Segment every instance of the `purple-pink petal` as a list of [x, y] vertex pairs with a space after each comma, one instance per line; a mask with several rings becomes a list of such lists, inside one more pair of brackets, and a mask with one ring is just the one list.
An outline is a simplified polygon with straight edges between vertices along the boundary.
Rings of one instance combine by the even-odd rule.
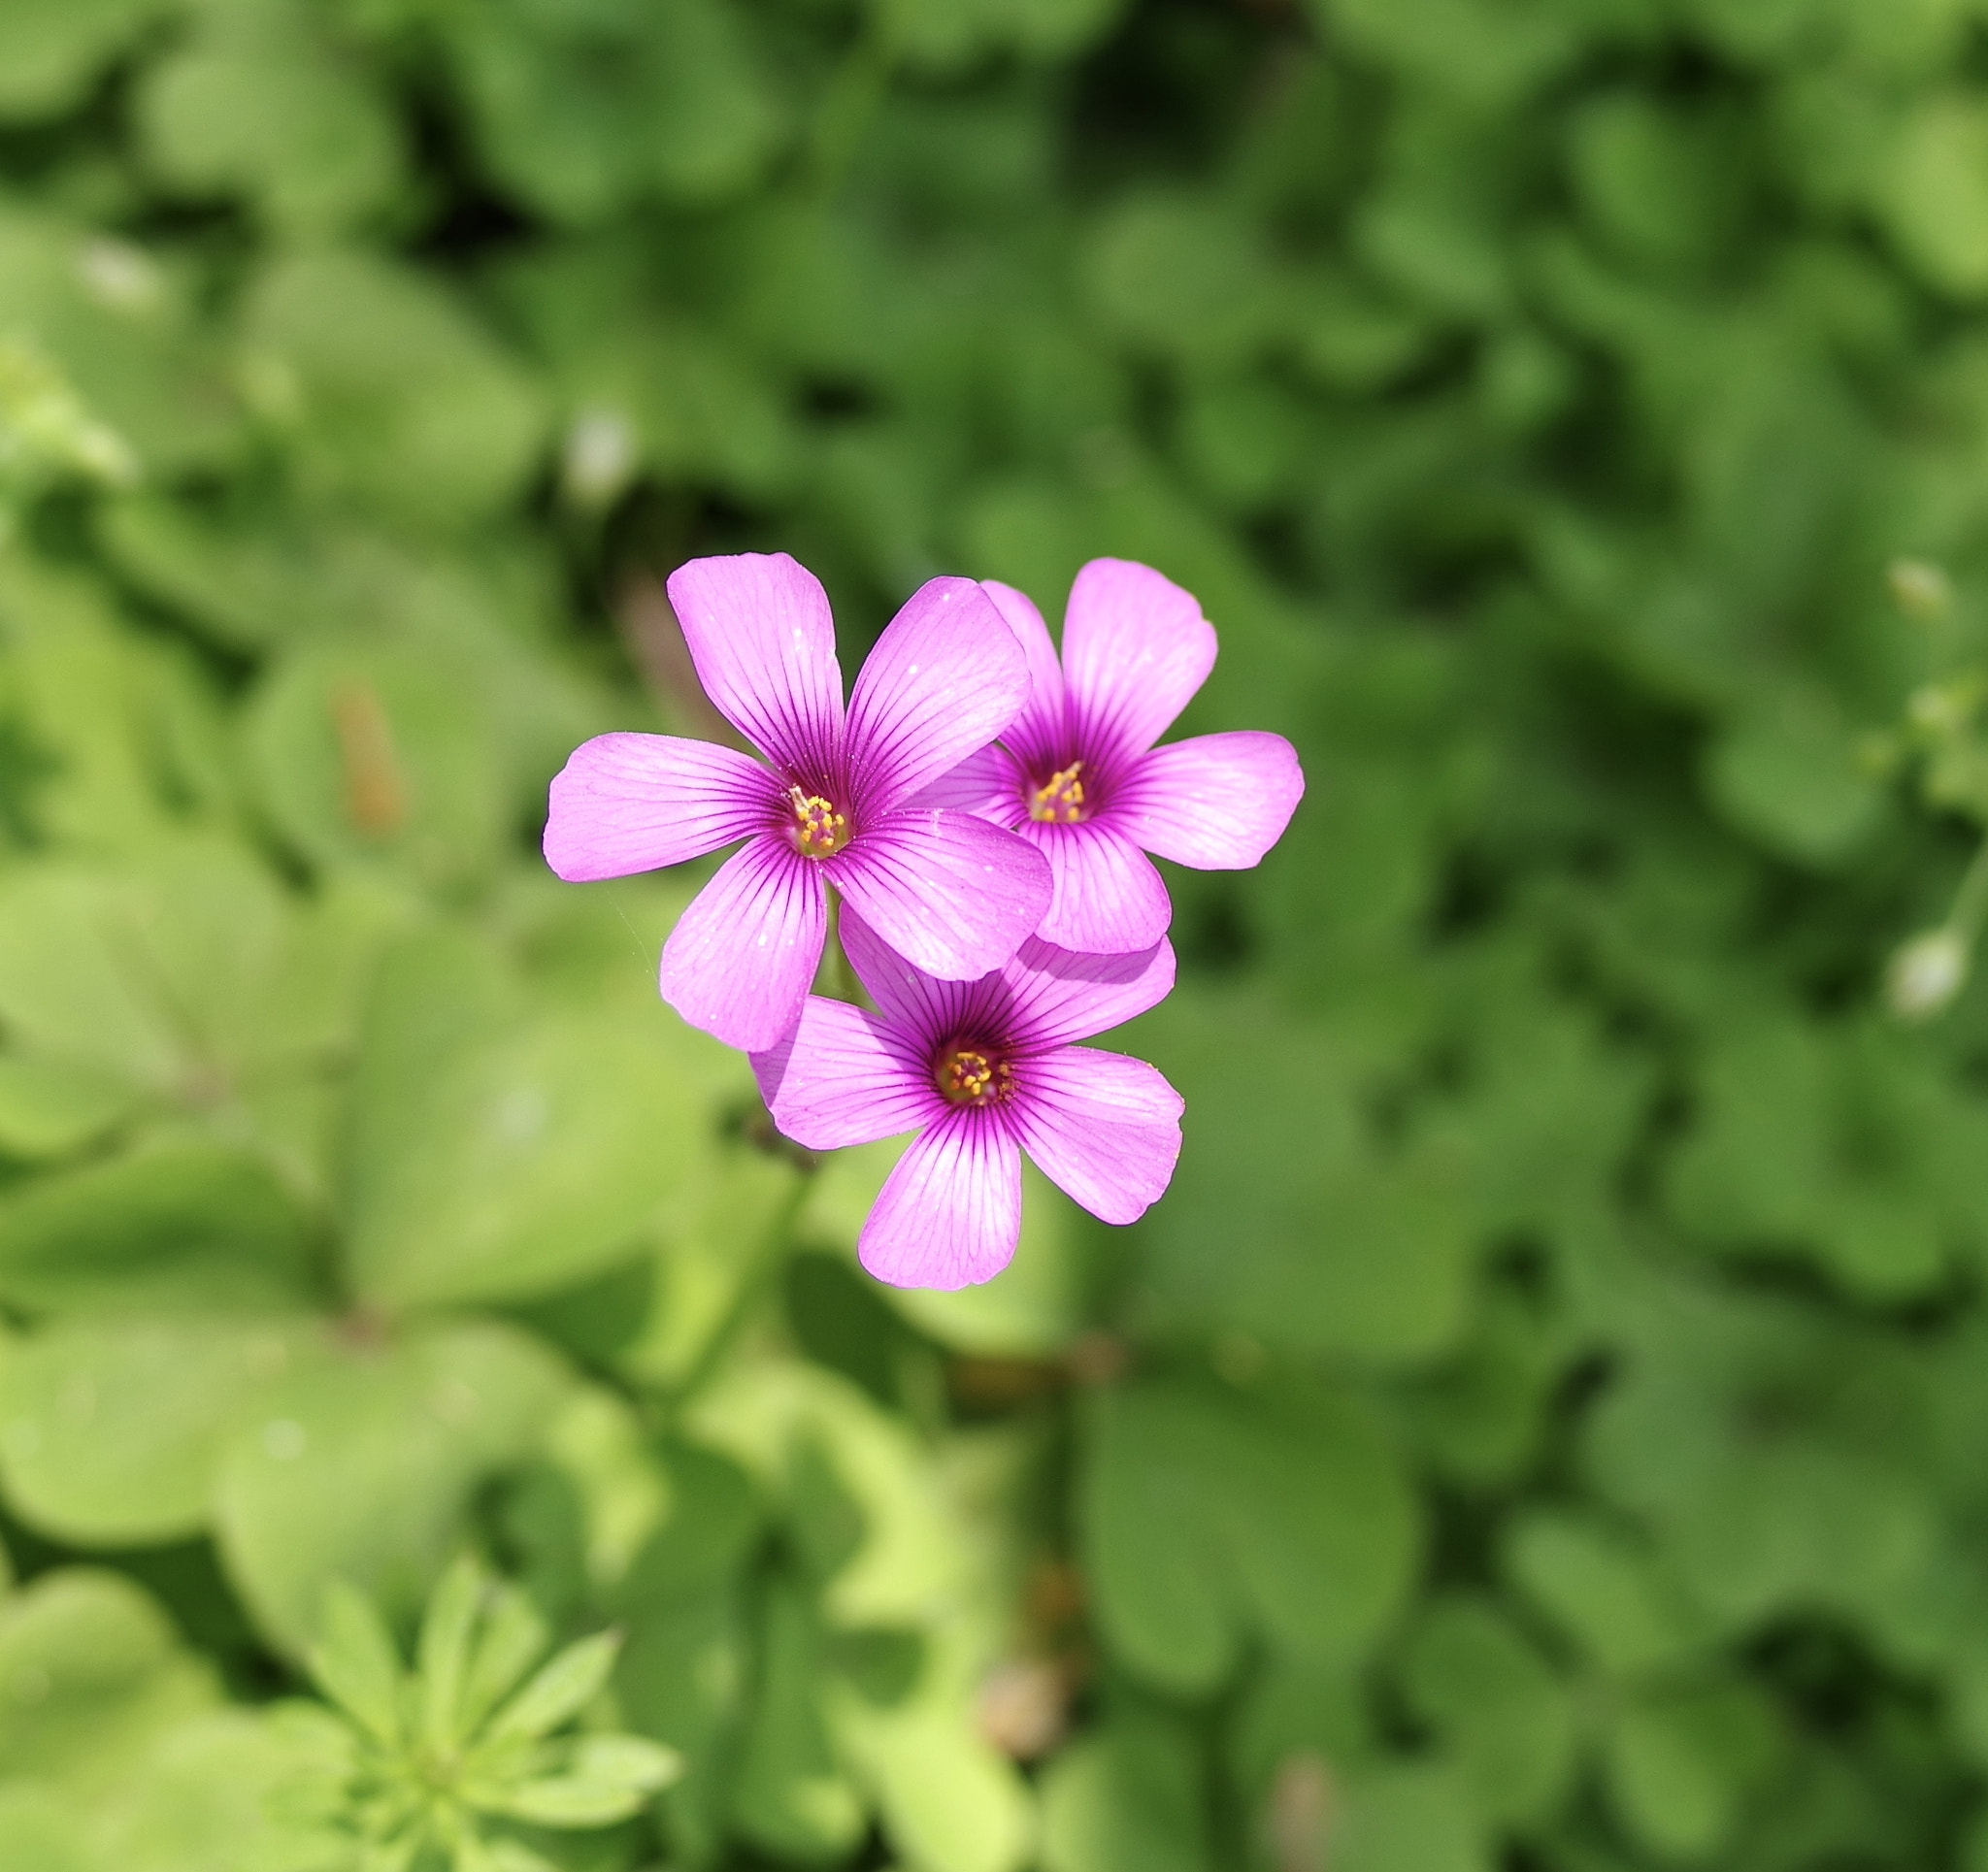
[[948, 808], [971, 813], [1011, 829], [1028, 821], [1026, 794], [1029, 783], [1023, 769], [1006, 747], [998, 744], [979, 749], [919, 791], [906, 805], [914, 808]]
[[1153, 1066], [1131, 1057], [1088, 1047], [1064, 1047], [1027, 1063], [1025, 1089], [1008, 1113], [1020, 1144], [1049, 1179], [1088, 1211], [1110, 1224], [1135, 1221], [1166, 1189], [1180, 1152], [1182, 1100]]
[[828, 599], [818, 580], [787, 554], [745, 554], [691, 560], [670, 575], [666, 586], [700, 680], [711, 702], [773, 762], [807, 772], [833, 759], [839, 749], [844, 713], [843, 687]]
[[1113, 803], [1113, 819], [1146, 850], [1195, 869], [1242, 869], [1256, 865], [1283, 833], [1304, 792], [1304, 777], [1294, 749], [1282, 737], [1266, 732], [1239, 731], [1202, 736], [1152, 749], [1139, 764]]
[[902, 811], [886, 817], [823, 865], [829, 879], [882, 939], [919, 969], [947, 980], [972, 980], [1003, 965], [1037, 928], [1049, 905], [1052, 890], [1049, 865], [1026, 840], [979, 819], [953, 810]]
[[792, 1035], [776, 1048], [752, 1055], [751, 1064], [771, 1114], [780, 1133], [811, 1149], [825, 1150], [871, 1142], [913, 1130], [944, 1115], [948, 1108], [936, 1088], [929, 1067], [882, 1017], [840, 1001], [811, 995]]
[[1063, 948], [1084, 952], [1120, 953], [1148, 950], [1168, 930], [1173, 910], [1162, 879], [1143, 852], [1106, 816], [1067, 825], [1025, 822], [1017, 831], [1049, 859], [1053, 880], [1052, 902], [1037, 929], [1044, 939]]
[[1021, 1208], [1020, 1149], [998, 1114], [984, 1110], [954, 1109], [913, 1140], [889, 1175], [858, 1236], [858, 1256], [868, 1272], [888, 1284], [951, 1290], [985, 1281], [1009, 1264], [1018, 1239]]
[[588, 881], [645, 871], [696, 858], [765, 827], [779, 784], [769, 771], [744, 753], [715, 743], [636, 733], [610, 733], [591, 739], [576, 749], [551, 784], [543, 852], [554, 872], [566, 881]]
[[1063, 640], [1063, 664], [1073, 723], [1078, 740], [1098, 758], [1126, 757], [1144, 752], [1173, 722], [1206, 679], [1215, 661], [1216, 638], [1194, 597], [1148, 567], [1123, 560], [1100, 559], [1086, 564], [1077, 575], [1068, 602]]
[[826, 895], [818, 862], [803, 857], [774, 836], [755, 837], [726, 862], [682, 914], [663, 948], [660, 971], [661, 996], [690, 1024], [744, 1051], [764, 1052], [786, 1038], [798, 1021], [821, 955], [826, 930]]
[[981, 586], [998, 608], [1024, 650], [1032, 681], [1030, 701], [1002, 739], [1029, 765], [1050, 772], [1069, 758], [1066, 750], [1065, 679], [1059, 656], [1041, 612], [1026, 595], [1011, 586], [988, 579]]
[[908, 601], [877, 642], [858, 676], [849, 705], [845, 740], [848, 766], [866, 814], [889, 810], [1003, 733], [1030, 698], [1028, 659], [986, 593], [970, 579], [944, 577], [929, 580]]
[[1101, 1034], [1155, 1006], [1173, 990], [1176, 974], [1176, 954], [1165, 939], [1144, 952], [1121, 954], [1075, 953], [1032, 937], [1002, 971], [1008, 1021], [1006, 1037], [1018, 1046], [1047, 1048]]
[[839, 932], [844, 952], [860, 982], [894, 1027], [929, 1048], [961, 1027], [969, 1010], [980, 1002], [984, 996], [978, 981], [941, 980], [913, 967], [878, 936], [849, 903], [841, 905]]

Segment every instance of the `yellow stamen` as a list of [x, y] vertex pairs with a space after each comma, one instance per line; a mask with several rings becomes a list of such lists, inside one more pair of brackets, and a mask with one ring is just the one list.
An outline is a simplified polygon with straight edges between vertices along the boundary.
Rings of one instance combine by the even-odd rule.
[[1083, 785], [1077, 776], [1084, 762], [1080, 759], [1054, 773], [1032, 793], [1029, 805], [1030, 816], [1035, 821], [1048, 823], [1076, 823], [1085, 817]]
[[824, 859], [846, 845], [850, 835], [846, 815], [836, 809], [832, 802], [821, 796], [804, 794], [798, 784], [789, 788], [789, 798], [795, 819], [796, 844], [803, 855]]
[[935, 1071], [935, 1081], [944, 1097], [955, 1104], [976, 1105], [1004, 1100], [1011, 1094], [1013, 1074], [1008, 1063], [973, 1046], [955, 1047], [941, 1058]]

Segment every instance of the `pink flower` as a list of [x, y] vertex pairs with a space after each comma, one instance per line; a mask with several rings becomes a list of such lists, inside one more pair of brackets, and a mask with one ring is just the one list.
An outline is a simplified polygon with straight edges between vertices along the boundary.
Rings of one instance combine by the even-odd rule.
[[1068, 1043], [1110, 1028], [1158, 1003], [1174, 985], [1175, 957], [1164, 939], [1142, 954], [1077, 955], [1032, 937], [1005, 967], [971, 984], [936, 980], [892, 952], [857, 916], [845, 914], [840, 930], [848, 959], [880, 1011], [811, 997], [790, 1039], [751, 1061], [779, 1129], [808, 1148], [824, 1150], [919, 1131], [887, 1179], [859, 1235], [859, 1256], [869, 1272], [894, 1285], [955, 1288], [987, 1280], [1011, 1259], [1019, 1232], [1022, 1154], [1082, 1206], [1109, 1223], [1130, 1223], [1165, 1191], [1180, 1150], [1182, 1100], [1154, 1067], [1132, 1057]]
[[745, 1050], [772, 1048], [794, 1029], [823, 948], [829, 884], [902, 956], [936, 976], [971, 982], [1011, 958], [1049, 905], [1049, 865], [1023, 840], [979, 819], [912, 796], [1002, 732], [1028, 700], [1028, 659], [981, 588], [963, 578], [934, 578], [912, 596], [877, 642], [845, 706], [830, 608], [819, 581], [788, 556], [751, 554], [692, 560], [669, 577], [668, 592], [709, 699], [766, 757], [764, 762], [717, 743], [632, 733], [600, 735], [578, 749], [552, 783], [544, 851], [562, 879], [593, 880], [678, 864], [745, 839], [679, 919], [661, 955], [660, 991], [687, 1021]]
[[1216, 654], [1216, 636], [1192, 596], [1146, 566], [1102, 558], [1081, 568], [1068, 600], [1061, 663], [1041, 614], [1023, 593], [991, 581], [984, 584], [1026, 650], [1034, 678], [1032, 698], [1002, 739], [929, 790], [927, 801], [965, 807], [1030, 839], [1052, 864], [1055, 896], [1038, 934], [1056, 945], [1091, 954], [1150, 949], [1171, 925], [1172, 905], [1149, 852], [1200, 870], [1254, 867], [1281, 835], [1305, 790], [1302, 771], [1290, 742], [1265, 731], [1222, 733], [1153, 746], [1208, 677]]

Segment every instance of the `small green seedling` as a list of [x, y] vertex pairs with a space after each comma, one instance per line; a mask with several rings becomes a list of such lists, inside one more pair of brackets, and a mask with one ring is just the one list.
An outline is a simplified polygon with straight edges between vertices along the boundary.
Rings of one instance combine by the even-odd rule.
[[677, 1753], [632, 1733], [575, 1731], [571, 1726], [607, 1685], [620, 1641], [613, 1631], [582, 1638], [532, 1670], [548, 1645], [545, 1624], [524, 1594], [465, 1559], [449, 1569], [427, 1606], [412, 1672], [406, 1669], [377, 1607], [344, 1582], [329, 1592], [321, 1635], [306, 1661], [332, 1710], [300, 1707], [289, 1713], [316, 1762], [304, 1794], [318, 1825], [350, 1838], [356, 1872], [555, 1872], [525, 1836], [530, 1828], [585, 1829], [628, 1820], [681, 1772]]

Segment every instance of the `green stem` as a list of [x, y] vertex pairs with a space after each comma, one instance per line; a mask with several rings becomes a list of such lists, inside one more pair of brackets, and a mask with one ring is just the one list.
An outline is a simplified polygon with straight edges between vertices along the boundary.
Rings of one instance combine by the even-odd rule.
[[840, 938], [840, 897], [831, 887], [828, 898], [827, 929], [824, 954], [829, 964], [829, 991], [835, 998], [859, 1005], [864, 1004], [864, 993]]
[[1957, 891], [1946, 926], [1971, 946], [1979, 935], [1984, 919], [1988, 917], [1988, 837], [1984, 837]]

